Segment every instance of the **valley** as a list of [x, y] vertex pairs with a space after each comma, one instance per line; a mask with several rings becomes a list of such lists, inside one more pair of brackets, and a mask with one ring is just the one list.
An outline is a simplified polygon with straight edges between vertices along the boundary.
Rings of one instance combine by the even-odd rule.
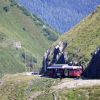
[[49, 24], [49, 26], [50, 26], [55, 29], [62, 34], [69, 31], [72, 28], [87, 16], [95, 10], [98, 5], [100, 5], [100, 0], [85, 0], [85, 3], [84, 0], [57, 0], [58, 1], [50, 0], [16, 0], [18, 3], [27, 9], [31, 12], [37, 15], [45, 22]]
[[[32, 12], [24, 6], [24, 7], [14, 0], [0, 0], [0, 100], [100, 100], [100, 70], [99, 66], [100, 54], [100, 7], [98, 6], [95, 11], [94, 11], [69, 31], [69, 27], [62, 23], [63, 25], [53, 22], [57, 24], [54, 26], [50, 26], [38, 16]], [[72, 75], [76, 75], [76, 77], [70, 77], [70, 75], [67, 77], [63, 77], [60, 75], [56, 76], [62, 70], [61, 74], [66, 72], [68, 74], [76, 68], [77, 73], [73, 71]], [[88, 70], [88, 66], [90, 71], [87, 71], [86, 75], [95, 75], [89, 78], [83, 77], [83, 68]], [[96, 0], [95, 5], [92, 9], [94, 9], [99, 2], [100, 1]], [[59, 27], [59, 32], [56, 31], [55, 27]], [[53, 71], [49, 73], [48, 70], [54, 68]], [[69, 71], [64, 70], [64, 68], [69, 68]], [[79, 15], [81, 16], [80, 12], [74, 16]], [[77, 66], [73, 64], [77, 61]], [[27, 0], [21, 1], [25, 2], [24, 1], [28, 4]], [[65, 32], [65, 33], [61, 35], [60, 32]], [[89, 0], [91, 2], [91, 6], [94, 3]], [[65, 20], [71, 19], [70, 15], [69, 18]], [[80, 71], [77, 69], [81, 67]], [[55, 16], [52, 16], [50, 20]], [[55, 77], [50, 77], [49, 75], [53, 76]], [[85, 4], [88, 5], [87, 1]], [[60, 67], [60, 71], [58, 70]], [[29, 1], [32, 2], [32, 0]], [[65, 31], [66, 27], [66, 33]], [[57, 20], [60, 18], [56, 19]]]

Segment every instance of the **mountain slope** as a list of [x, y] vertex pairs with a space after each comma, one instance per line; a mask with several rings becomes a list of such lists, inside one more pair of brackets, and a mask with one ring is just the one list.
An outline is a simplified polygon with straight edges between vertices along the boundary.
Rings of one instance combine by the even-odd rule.
[[[32, 15], [26, 10], [18, 5], [12, 0], [8, 1], [4, 0], [1, 0], [0, 3], [0, 73], [9, 73], [20, 72], [25, 71], [25, 66], [30, 64], [35, 68], [33, 69], [38, 69], [39, 66], [40, 68], [41, 59], [45, 50], [58, 38], [58, 33], [57, 33], [45, 24], [38, 18], [34, 15]], [[22, 47], [21, 49], [17, 49], [16, 50], [15, 45], [19, 43], [20, 43]]]
[[87, 64], [91, 57], [91, 53], [93, 53], [96, 49], [96, 48], [100, 46], [100, 7], [98, 7], [95, 12], [94, 12], [85, 19], [70, 31], [68, 33], [64, 33], [66, 34], [61, 36], [61, 37], [54, 45], [60, 41], [63, 40], [63, 41], [67, 41], [68, 45], [68, 48], [65, 50], [69, 52], [68, 53], [71, 59], [75, 60], [76, 59], [87, 65]]
[[84, 0], [86, 1], [82, 0], [15, 0], [21, 5], [22, 5], [30, 11], [39, 16], [45, 21], [52, 27], [59, 31], [59, 32], [63, 33], [68, 31], [69, 30], [78, 23], [90, 13], [100, 4], [100, 0]]

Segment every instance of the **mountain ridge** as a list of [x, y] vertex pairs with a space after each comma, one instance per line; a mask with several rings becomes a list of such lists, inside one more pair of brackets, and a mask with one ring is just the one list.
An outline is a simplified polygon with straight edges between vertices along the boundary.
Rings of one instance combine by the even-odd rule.
[[[20, 6], [15, 2], [12, 0], [7, 0], [9, 1], [2, 0], [0, 3], [0, 72], [1, 74], [8, 73], [12, 73], [25, 71], [25, 66], [32, 66], [35, 68], [32, 68], [38, 70], [41, 65], [41, 60], [45, 50], [59, 37], [59, 33], [55, 32], [55, 30], [53, 30], [48, 26], [41, 21], [41, 19], [40, 19], [34, 15], [32, 15], [25, 9]], [[21, 45], [21, 48], [19, 49], [16, 48], [17, 43], [19, 45]]]
[[60, 37], [58, 41], [53, 44], [54, 45], [60, 41], [66, 41], [68, 44], [68, 48], [65, 50], [68, 51], [69, 54], [71, 59], [83, 60], [82, 61], [82, 63], [86, 63], [87, 66], [87, 64], [91, 58], [91, 53], [95, 52], [96, 48], [98, 48], [100, 45], [100, 7], [97, 7], [97, 8], [93, 13], [88, 16], [77, 25], [71, 30], [67, 33], [66, 33]]

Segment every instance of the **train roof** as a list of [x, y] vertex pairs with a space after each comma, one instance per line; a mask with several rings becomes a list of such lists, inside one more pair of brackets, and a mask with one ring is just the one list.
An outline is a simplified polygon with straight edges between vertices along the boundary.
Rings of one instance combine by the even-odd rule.
[[46, 68], [49, 69], [81, 69], [83, 67], [79, 66], [71, 66], [67, 64], [55, 64]]

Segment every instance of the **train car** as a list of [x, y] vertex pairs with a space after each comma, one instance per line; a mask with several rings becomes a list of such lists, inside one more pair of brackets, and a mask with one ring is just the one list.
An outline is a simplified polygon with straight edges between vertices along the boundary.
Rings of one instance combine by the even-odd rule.
[[67, 64], [55, 64], [53, 65], [48, 67], [47, 70], [47, 75], [50, 77], [80, 77], [83, 71], [83, 70], [82, 66], [71, 66]]

